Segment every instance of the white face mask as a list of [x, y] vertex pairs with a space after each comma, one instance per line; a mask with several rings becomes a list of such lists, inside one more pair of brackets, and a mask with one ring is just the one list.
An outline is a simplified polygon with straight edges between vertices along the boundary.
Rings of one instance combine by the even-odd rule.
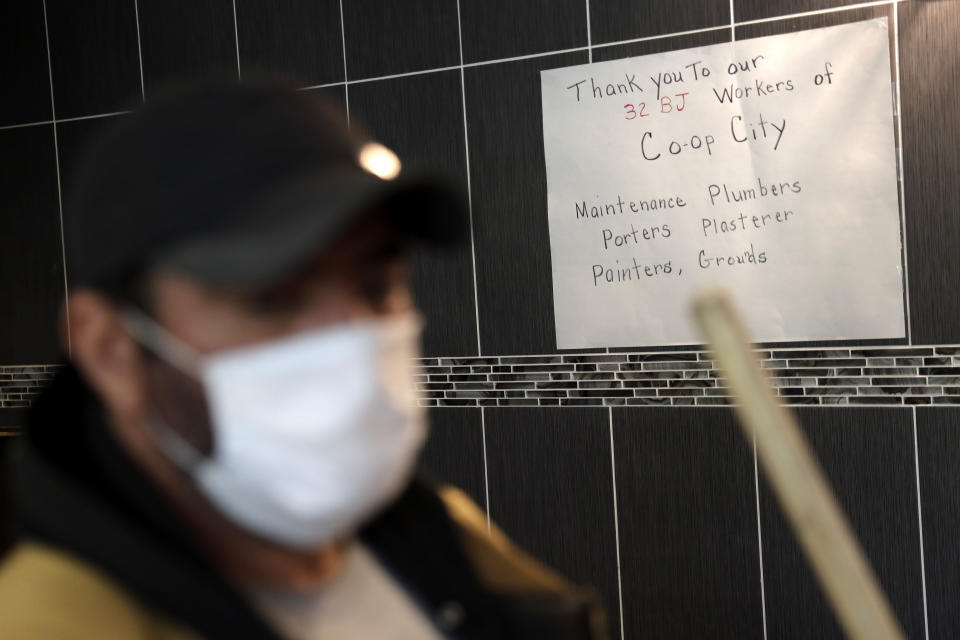
[[295, 548], [311, 549], [350, 533], [398, 494], [409, 479], [426, 435], [425, 409], [418, 407], [410, 366], [419, 353], [420, 320], [412, 314], [312, 331], [265, 343], [201, 356], [139, 311], [127, 314], [131, 333], [158, 356], [202, 381], [209, 405], [214, 447], [211, 457], [203, 456], [166, 425], [157, 426], [158, 439], [166, 454], [190, 475], [204, 496], [228, 518], [264, 538]]

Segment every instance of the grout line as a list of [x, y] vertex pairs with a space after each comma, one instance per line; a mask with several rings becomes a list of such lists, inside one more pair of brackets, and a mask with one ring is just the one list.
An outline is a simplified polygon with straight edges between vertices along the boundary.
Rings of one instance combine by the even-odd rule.
[[903, 158], [902, 114], [899, 42], [900, 37], [898, 17], [898, 2], [894, 1], [892, 9], [893, 13], [895, 78], [897, 123], [898, 181], [899, 180], [901, 240], [903, 263], [903, 277], [906, 331], [908, 344], [912, 344], [912, 330], [910, 312], [910, 295], [909, 290], [907, 232], [905, 209], [906, 192], [903, 177], [904, 167]]
[[917, 503], [917, 515], [919, 532], [920, 550], [920, 560], [922, 587], [925, 639], [929, 640], [928, 611], [924, 550], [923, 529], [919, 472], [919, 461], [917, 431], [917, 409], [915, 405], [912, 412], [913, 416], [913, 438]]
[[344, 83], [335, 83], [338, 84], [359, 84], [383, 80], [387, 80], [406, 77], [449, 71], [457, 70], [464, 66], [474, 66], [478, 63], [463, 65], [457, 65], [405, 72], [350, 80]]
[[326, 88], [344, 86], [346, 82], [340, 81], [335, 82], [300, 87], [296, 90], [303, 91]]
[[592, 38], [591, 33], [590, 10], [590, 5], [589, 0], [585, 0], [586, 6], [586, 17], [587, 39], [588, 58], [588, 62], [592, 64], [593, 60], [592, 53]]
[[757, 523], [758, 545], [758, 551], [760, 574], [760, 581], [762, 612], [763, 632], [763, 639], [767, 640], [767, 618], [765, 592], [765, 583], [762, 542], [762, 532], [760, 512], [759, 487], [759, 480], [755, 432], [752, 439], [753, 461]]
[[142, 102], [145, 102], [145, 86], [143, 70], [141, 42], [140, 23], [138, 6], [139, 0], [134, 0], [135, 15], [135, 19], [137, 35], [138, 61], [140, 74], [141, 96]]
[[10, 125], [0, 126], [0, 131], [12, 129], [23, 128], [42, 125], [52, 124], [56, 121], [52, 120], [46, 120], [44, 121], [40, 121], [18, 124], [14, 124]]
[[484, 481], [485, 501], [488, 534], [492, 529], [490, 511], [489, 484], [487, 454], [486, 436], [485, 419], [485, 408], [480, 406], [481, 424], [481, 430], [483, 453]]
[[95, 114], [96, 115], [82, 116], [60, 119], [53, 121], [58, 124], [61, 123], [95, 119], [109, 117], [131, 113], [131, 110], [123, 110], [114, 112]]
[[729, 29], [730, 25], [714, 26], [669, 33], [670, 34], [660, 34], [604, 43], [592, 44], [593, 48], [611, 47], [663, 39], [716, 31], [720, 30]]
[[45, 36], [51, 104], [51, 114], [53, 122], [53, 136], [57, 185], [58, 206], [63, 274], [64, 294], [64, 314], [68, 355], [72, 355], [72, 350], [69, 309], [68, 305], [69, 299], [69, 294], [66, 270], [67, 266], [65, 250], [65, 239], [63, 219], [62, 194], [57, 129], [52, 71], [52, 64], [47, 15], [46, 0], [42, 1]]
[[[299, 88], [304, 90], [356, 84], [438, 72], [495, 64], [584, 51], [592, 54], [592, 48], [603, 48], [708, 32], [739, 26], [749, 25], [845, 11], [854, 9], [892, 4], [902, 0], [877, 0], [827, 9], [804, 12], [739, 22], [732, 25], [722, 25], [655, 35], [605, 43], [589, 43], [587, 47], [578, 47], [462, 64], [351, 80], [347, 80], [347, 67], [344, 48], [344, 81], [307, 86]], [[2, 126], [0, 130], [50, 123], [54, 121], [35, 122]], [[138, 55], [140, 59], [142, 94], [144, 82], [140, 49], [139, 17], [138, 20]], [[341, 12], [341, 31], [342, 43], [345, 43], [345, 31], [343, 21], [342, 0], [340, 0]], [[111, 114], [98, 114], [90, 117]]]
[[620, 634], [621, 640], [624, 640], [624, 619], [623, 608], [622, 585], [619, 530], [616, 482], [615, 453], [614, 448], [613, 425], [612, 407], [608, 407], [609, 427], [611, 454], [611, 467], [613, 496], [615, 535], [615, 542], [617, 569]]
[[864, 2], [828, 8], [775, 16], [744, 21], [735, 23], [736, 26], [743, 26], [807, 17], [847, 11], [884, 5], [893, 4], [899, 0], [873, 0], [875, 1]]
[[239, 44], [238, 29], [237, 19], [236, 0], [232, 1], [233, 16], [235, 40], [235, 45], [237, 65], [238, 80], [242, 80], [242, 77], [240, 63]]
[[102, 118], [131, 113], [131, 110], [121, 110], [121, 111], [102, 113], [84, 116], [79, 116], [59, 119], [55, 119], [10, 125], [0, 126], [0, 131], [5, 130], [23, 128], [35, 126], [54, 124], [54, 125], [62, 123]]
[[470, 161], [469, 147], [468, 124], [466, 112], [465, 81], [465, 73], [463, 65], [462, 30], [460, 16], [460, 2], [457, 0], [458, 35], [460, 62], [460, 76], [465, 153], [467, 198], [468, 198], [468, 220], [470, 231], [471, 262], [472, 270], [477, 340], [477, 355], [482, 357], [481, 332], [479, 318], [478, 285], [477, 276], [472, 200]]
[[572, 47], [572, 48], [522, 55], [499, 59], [473, 62], [462, 65], [468, 68], [515, 61], [520, 61], [570, 53], [582, 52], [587, 51], [588, 47]]
[[736, 42], [735, 33], [735, 28], [736, 26], [734, 8], [734, 0], [729, 0], [730, 24], [730, 30], [731, 42]]
[[349, 93], [349, 84], [347, 72], [346, 50], [345, 41], [345, 22], [343, 8], [343, 0], [339, 0], [340, 13], [341, 31], [342, 54], [344, 74], [344, 87], [345, 109], [347, 120], [347, 126], [350, 127]]

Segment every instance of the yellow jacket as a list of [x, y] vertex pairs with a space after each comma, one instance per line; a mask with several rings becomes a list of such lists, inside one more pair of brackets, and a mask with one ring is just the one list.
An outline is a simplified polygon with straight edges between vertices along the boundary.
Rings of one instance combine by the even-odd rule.
[[[51, 546], [34, 542], [22, 542], [11, 551], [0, 566], [0, 640], [201, 640], [200, 636], [154, 612], [137, 601], [95, 566]], [[454, 487], [442, 489], [441, 496], [449, 514], [457, 527], [461, 543], [480, 581], [492, 591], [510, 595], [538, 593], [560, 598], [566, 593], [576, 593], [564, 579], [517, 548], [495, 527], [488, 527], [485, 515], [470, 498]], [[591, 624], [599, 639], [605, 624], [601, 611], [594, 610]], [[574, 596], [570, 603], [572, 607], [584, 604]]]

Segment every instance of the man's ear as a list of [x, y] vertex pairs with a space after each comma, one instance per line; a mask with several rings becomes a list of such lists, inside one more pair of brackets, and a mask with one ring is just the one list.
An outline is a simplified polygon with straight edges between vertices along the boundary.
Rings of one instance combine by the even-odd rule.
[[71, 359], [82, 376], [98, 395], [110, 413], [116, 417], [131, 418], [140, 414], [145, 404], [144, 379], [144, 359], [141, 350], [125, 329], [115, 304], [103, 294], [90, 289], [71, 290], [65, 310], [67, 314], [67, 329]]

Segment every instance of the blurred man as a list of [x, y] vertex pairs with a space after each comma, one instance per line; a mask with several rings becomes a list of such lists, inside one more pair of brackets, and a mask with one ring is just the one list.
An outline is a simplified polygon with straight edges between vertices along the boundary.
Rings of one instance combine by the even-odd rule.
[[342, 114], [308, 94], [269, 85], [216, 85], [168, 95], [127, 117], [88, 153], [67, 210], [67, 250], [72, 281], [66, 312], [71, 361], [38, 403], [10, 464], [17, 519], [17, 543], [0, 568], [0, 638], [284, 638], [292, 639], [605, 638], [602, 616], [592, 598], [513, 548], [462, 493], [436, 491], [411, 476], [427, 430], [410, 375], [421, 326], [410, 296], [404, 251], [410, 241], [448, 243], [464, 224], [459, 197], [435, 182], [395, 178], [400, 164], [389, 150], [345, 129]]

